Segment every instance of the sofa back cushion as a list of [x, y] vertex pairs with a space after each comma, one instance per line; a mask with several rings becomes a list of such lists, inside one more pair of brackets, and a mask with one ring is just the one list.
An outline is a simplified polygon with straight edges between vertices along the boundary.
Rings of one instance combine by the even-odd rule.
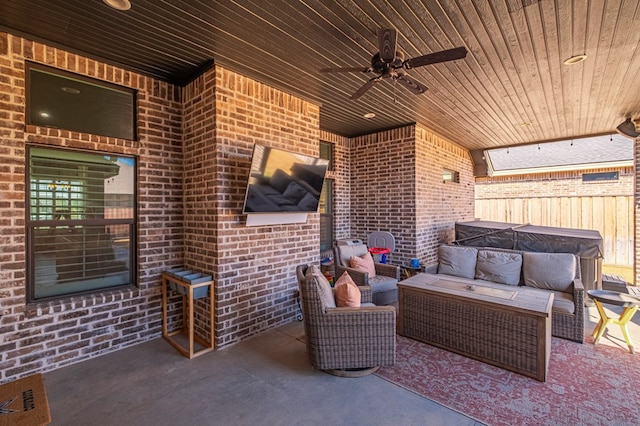
[[531, 287], [559, 291], [567, 293], [573, 292], [573, 281], [576, 276], [577, 259], [575, 255], [567, 253], [549, 253], [525, 252], [523, 255], [523, 272], [524, 284]]
[[479, 250], [478, 253], [475, 274], [475, 278], [502, 284], [517, 286], [520, 282], [522, 267], [522, 254], [514, 252], [507, 252], [488, 250]]
[[478, 253], [477, 249], [473, 247], [451, 246], [442, 245], [438, 249], [438, 273], [472, 279], [475, 277], [476, 263]]

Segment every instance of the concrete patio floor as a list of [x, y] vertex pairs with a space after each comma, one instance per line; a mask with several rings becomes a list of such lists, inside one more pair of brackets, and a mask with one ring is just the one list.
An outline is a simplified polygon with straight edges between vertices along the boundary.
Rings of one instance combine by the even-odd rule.
[[[162, 338], [46, 373], [44, 378], [54, 425], [317, 425], [480, 425], [476, 421], [373, 375], [356, 379], [340, 378], [312, 369], [308, 360], [304, 343], [299, 339], [304, 333], [302, 323], [296, 321], [253, 337], [231, 347], [209, 353], [190, 360], [181, 355]], [[612, 326], [599, 343], [627, 349], [618, 327]], [[591, 333], [599, 317], [594, 307], [589, 307], [585, 316], [586, 331]], [[640, 345], [640, 318], [635, 318], [628, 326], [632, 337]], [[615, 316], [621, 310], [611, 306], [610, 313]]]

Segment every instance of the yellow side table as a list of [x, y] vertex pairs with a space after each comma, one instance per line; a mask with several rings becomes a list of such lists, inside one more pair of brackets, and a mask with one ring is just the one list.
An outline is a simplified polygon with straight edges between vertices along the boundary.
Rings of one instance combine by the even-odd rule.
[[[190, 275], [181, 275], [174, 273], [177, 269], [162, 272], [162, 311], [163, 327], [162, 334], [165, 339], [180, 352], [190, 359], [214, 350], [214, 296], [213, 281], [210, 276], [206, 276], [192, 271]], [[167, 315], [168, 303], [168, 285], [182, 295], [182, 328], [171, 332], [168, 331]], [[194, 300], [208, 295], [210, 303], [208, 307], [209, 313], [209, 339], [196, 333], [194, 318]], [[186, 348], [174, 338], [181, 333], [187, 334], [188, 344]], [[198, 350], [194, 349], [196, 342], [203, 347]]]
[[[623, 335], [630, 352], [634, 354], [634, 347], [627, 330], [626, 326], [633, 317], [640, 305], [640, 298], [617, 292], [604, 290], [588, 290], [587, 292], [590, 298], [594, 300], [594, 303], [600, 315], [600, 319], [593, 332], [594, 344], [597, 344], [600, 338], [609, 324], [616, 324], [620, 326]], [[608, 317], [601, 303], [605, 303], [624, 307], [618, 319]]]

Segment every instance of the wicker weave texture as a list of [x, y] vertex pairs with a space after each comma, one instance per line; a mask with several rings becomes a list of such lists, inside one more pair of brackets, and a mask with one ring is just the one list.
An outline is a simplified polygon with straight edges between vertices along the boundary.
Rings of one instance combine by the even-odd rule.
[[[321, 370], [366, 368], [377, 366], [391, 365], [395, 364], [396, 346], [396, 312], [394, 307], [384, 306], [353, 308], [326, 308], [321, 301], [316, 278], [304, 278], [305, 264], [297, 269], [302, 300], [306, 338], [307, 351], [312, 365]], [[367, 287], [362, 293], [363, 303], [370, 302], [371, 292]]]
[[[545, 380], [550, 346], [550, 318], [513, 312], [470, 300], [462, 300], [441, 295], [403, 288], [400, 292], [400, 309], [402, 329], [398, 331], [402, 335], [453, 351], [485, 362], [541, 380]], [[541, 342], [545, 347], [539, 347]]]
[[[559, 337], [581, 343], [584, 343], [584, 309], [585, 291], [584, 286], [581, 280], [581, 268], [580, 257], [576, 256], [576, 275], [573, 286], [573, 297], [575, 308], [574, 314], [552, 310], [552, 336]], [[509, 253], [516, 253], [523, 254], [525, 251], [491, 247], [475, 247], [479, 250], [488, 250]], [[431, 263], [426, 271], [430, 273], [437, 273], [437, 263]], [[520, 285], [524, 285], [524, 280], [521, 274]]]
[[[344, 246], [334, 245], [334, 253], [335, 271], [336, 277], [339, 277], [346, 271], [358, 286], [372, 286], [373, 296], [372, 302], [378, 306], [391, 304], [398, 302], [398, 293], [397, 288], [385, 290], [379, 290], [375, 288], [375, 284], [369, 282], [369, 278], [367, 273], [351, 268], [348, 264], [348, 257], [340, 250], [349, 247], [348, 253], [354, 252], [357, 253], [366, 253], [368, 248], [363, 243], [360, 247]], [[377, 275], [388, 277], [395, 279], [397, 283], [400, 279], [400, 267], [390, 264], [374, 263], [375, 270]]]

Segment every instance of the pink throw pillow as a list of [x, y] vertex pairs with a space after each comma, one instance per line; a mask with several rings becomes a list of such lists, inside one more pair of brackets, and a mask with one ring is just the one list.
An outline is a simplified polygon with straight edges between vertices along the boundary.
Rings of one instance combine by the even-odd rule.
[[358, 287], [346, 271], [345, 271], [335, 284], [334, 289], [335, 302], [337, 307], [360, 307], [361, 303], [361, 293]]
[[371, 255], [368, 251], [367, 253], [361, 256], [351, 256], [350, 261], [350, 267], [363, 272], [367, 272], [369, 276], [369, 279], [376, 277], [376, 272], [374, 262]]

